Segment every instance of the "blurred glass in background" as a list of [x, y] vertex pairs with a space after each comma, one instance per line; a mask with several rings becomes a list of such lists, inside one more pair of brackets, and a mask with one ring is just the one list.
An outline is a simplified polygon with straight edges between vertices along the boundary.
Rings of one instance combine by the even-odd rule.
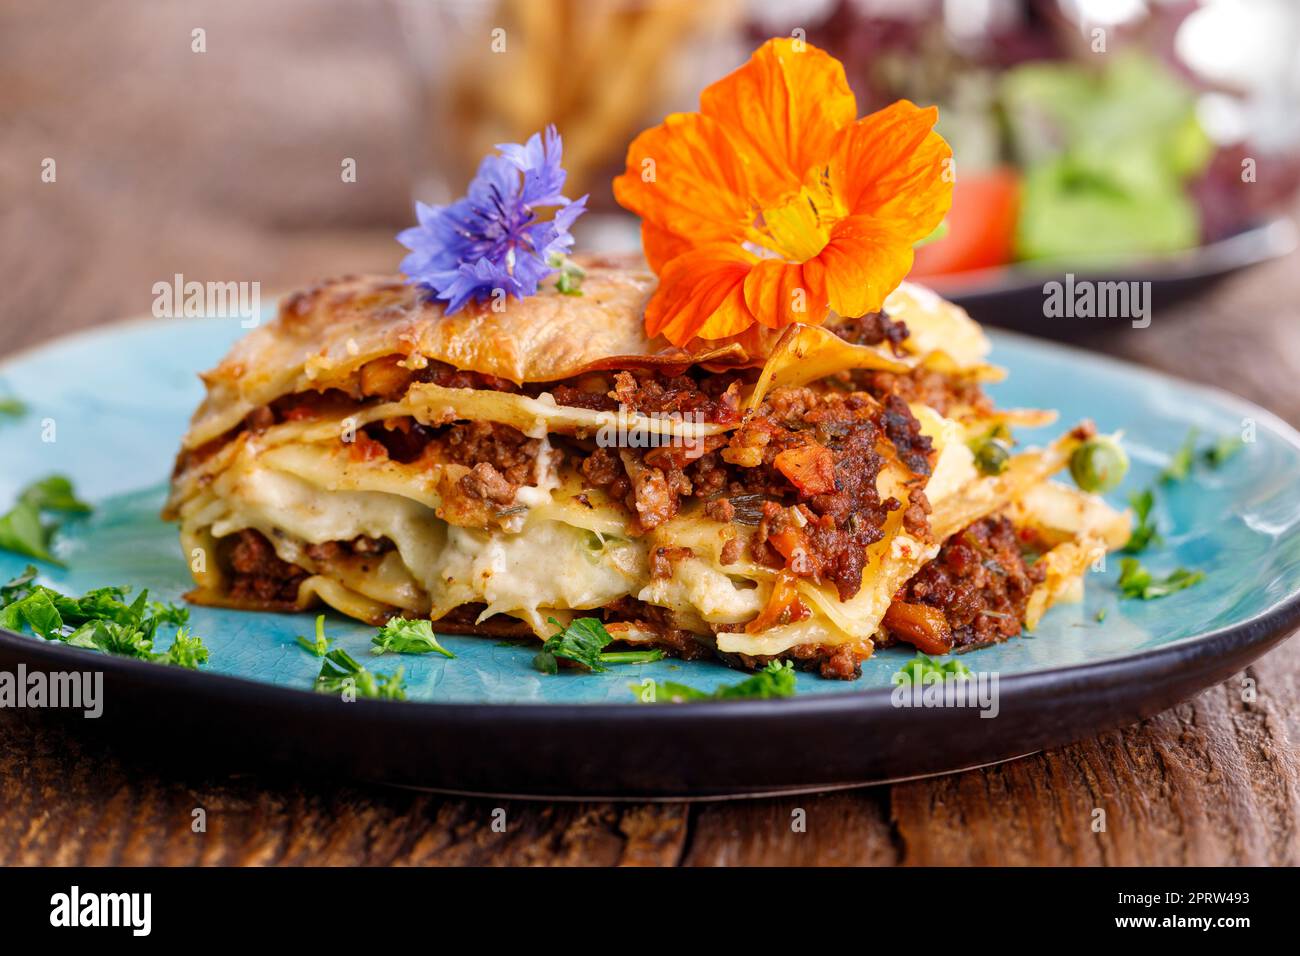
[[626, 147], [641, 130], [660, 121], [669, 111], [694, 109], [699, 90], [743, 60], [741, 4], [735, 0], [396, 0], [411, 66], [417, 112], [413, 140], [415, 155], [415, 197], [429, 203], [445, 203], [461, 195], [482, 157], [500, 142], [519, 142], [553, 122], [563, 135], [566, 194], [573, 198], [590, 192], [589, 212], [580, 223], [584, 246], [631, 247], [639, 234], [613, 201], [610, 182], [622, 169]]

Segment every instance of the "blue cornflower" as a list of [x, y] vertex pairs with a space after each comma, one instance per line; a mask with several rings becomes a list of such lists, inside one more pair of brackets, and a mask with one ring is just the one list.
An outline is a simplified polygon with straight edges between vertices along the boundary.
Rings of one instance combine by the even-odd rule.
[[[410, 250], [400, 266], [409, 279], [430, 289], [436, 298], [447, 301], [446, 314], [454, 313], [471, 300], [482, 301], [499, 289], [518, 299], [535, 294], [539, 283], [557, 270], [550, 263], [568, 253], [575, 240], [568, 230], [585, 210], [586, 196], [571, 202], [561, 192], [567, 175], [561, 166], [562, 142], [554, 126], [548, 126], [544, 134], [535, 134], [524, 144], [498, 144], [500, 154], [484, 157], [465, 197], [440, 208], [416, 202], [418, 225], [400, 232], [396, 239]], [[551, 219], [539, 220], [536, 209], [556, 207]]]

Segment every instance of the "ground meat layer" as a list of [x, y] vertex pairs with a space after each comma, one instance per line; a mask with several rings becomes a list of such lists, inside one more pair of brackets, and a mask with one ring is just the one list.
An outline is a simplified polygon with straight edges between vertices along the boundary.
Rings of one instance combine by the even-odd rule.
[[[229, 595], [242, 603], [269, 609], [287, 609], [296, 607], [299, 586], [312, 572], [281, 559], [268, 539], [256, 529], [245, 529], [218, 540], [218, 559], [230, 579]], [[391, 541], [361, 536], [351, 541], [338, 541], [307, 545], [304, 550], [312, 561], [325, 566], [361, 558], [379, 559], [394, 548]], [[368, 570], [362, 560], [362, 570]]]
[[[866, 547], [881, 539], [888, 514], [902, 506], [896, 498], [880, 498], [876, 482], [885, 460], [879, 447], [890, 442], [920, 484], [930, 471], [933, 448], [904, 401], [890, 397], [883, 405], [865, 394], [806, 388], [777, 388], [735, 431], [708, 439], [701, 450], [674, 446], [649, 449], [597, 447], [580, 462], [585, 479], [625, 505], [635, 517], [635, 530], [644, 533], [672, 518], [689, 498], [704, 500], [706, 513], [716, 520], [758, 526], [751, 547], [754, 559], [772, 567], [785, 567], [795, 575], [833, 583], [843, 600], [859, 591]], [[911, 513], [912, 524], [924, 525], [924, 509]]]
[[460, 464], [470, 468], [470, 473], [459, 478], [459, 491], [471, 498], [497, 505], [510, 504], [520, 486], [534, 484], [541, 440], [528, 437], [512, 426], [486, 421], [458, 422], [438, 427], [425, 426], [409, 417], [370, 423], [359, 436], [355, 451], [364, 457], [385, 457], [403, 463]]
[[[601, 447], [592, 436], [551, 436], [553, 447], [566, 464], [628, 509], [633, 533], [647, 533], [675, 516], [689, 499], [698, 499], [711, 519], [755, 528], [746, 538], [752, 559], [787, 574], [833, 585], [843, 601], [860, 590], [866, 548], [881, 539], [888, 515], [903, 506], [897, 498], [880, 496], [876, 485], [889, 445], [914, 479], [903, 523], [915, 537], [929, 534], [923, 486], [933, 464], [933, 449], [903, 396], [887, 390], [877, 396], [828, 383], [773, 389], [758, 408], [746, 414], [740, 406], [743, 389], [755, 379], [755, 369], [717, 374], [697, 370], [634, 369], [593, 372], [566, 382], [526, 386], [526, 394], [549, 391], [560, 404], [604, 410], [627, 409], [653, 415], [676, 414], [736, 426], [699, 444], [669, 444], [658, 447]], [[474, 503], [471, 516], [505, 513], [521, 485], [534, 483], [541, 442], [508, 425], [489, 422], [451, 422], [433, 427], [404, 416], [368, 424], [356, 434], [350, 453], [361, 458], [463, 465], [467, 472], [439, 491]], [[344, 387], [286, 397], [251, 414], [242, 427], [255, 431], [286, 421], [333, 415], [399, 397], [415, 382], [432, 382], [449, 387], [519, 390], [510, 383], [436, 364], [413, 372], [393, 357], [369, 363]], [[236, 596], [269, 604], [290, 602], [306, 572], [278, 560], [269, 544], [253, 532], [228, 546]], [[906, 336], [906, 326], [878, 315], [856, 320], [854, 335], [862, 341], [899, 343]], [[756, 625], [771, 626], [806, 616], [806, 609], [792, 601], [765, 609]], [[740, 559], [738, 538], [723, 553], [724, 562]]]
[[701, 421], [716, 423], [733, 423], [740, 420], [740, 390], [743, 382], [755, 376], [749, 372], [668, 375], [651, 369], [586, 374], [574, 382], [536, 388], [550, 392], [558, 404], [604, 411], [615, 411], [620, 407], [647, 415], [698, 415]]
[[1006, 640], [1022, 631], [1026, 603], [1034, 587], [1045, 578], [1044, 568], [1029, 562], [1010, 521], [1002, 516], [992, 516], [973, 523], [946, 541], [935, 558], [922, 568], [897, 595], [884, 624], [891, 637], [914, 644], [928, 653], [981, 646]]
[[905, 322], [895, 320], [882, 310], [855, 318], [841, 318], [828, 327], [842, 339], [853, 344], [871, 346], [877, 346], [888, 342], [896, 351], [910, 334]]
[[[992, 402], [984, 393], [979, 382], [970, 376], [951, 375], [928, 369], [915, 369], [906, 373], [894, 373], [872, 370], [856, 370], [845, 375], [852, 387], [868, 393], [882, 401], [893, 394], [905, 401], [925, 404], [946, 416], [953, 407], [969, 407], [984, 413], [992, 411]], [[894, 320], [882, 311], [853, 319], [843, 319], [829, 327], [841, 338], [854, 344], [877, 346], [888, 343], [897, 353], [910, 333], [904, 322]]]
[[852, 680], [861, 675], [860, 662], [870, 655], [872, 649], [869, 642], [832, 646], [817, 644], [798, 645], [779, 655], [760, 656], [719, 652], [706, 637], [675, 626], [670, 610], [627, 597], [601, 609], [600, 614], [615, 636], [618, 632], [617, 624], [627, 623], [655, 635], [652, 645], [662, 649], [672, 656], [687, 660], [703, 659], [712, 656], [737, 669], [757, 670], [774, 660], [788, 660], [801, 670], [817, 671], [823, 678]]
[[750, 670], [759, 670], [773, 660], [788, 661], [800, 670], [815, 671], [824, 679], [855, 680], [861, 676], [861, 662], [871, 655], [872, 646], [868, 641], [849, 644], [832, 645], [812, 644], [796, 645], [780, 655], [752, 655], [719, 653], [718, 655], [724, 662]]
[[943, 416], [957, 409], [971, 409], [985, 416], [993, 411], [993, 402], [984, 392], [980, 383], [972, 377], [946, 374], [933, 370], [918, 368], [905, 373], [895, 373], [872, 370], [861, 370], [850, 373], [850, 381], [858, 388], [882, 400], [891, 395], [907, 402], [927, 405]]
[[309, 576], [308, 572], [279, 558], [270, 542], [258, 530], [246, 529], [219, 540], [218, 556], [230, 573], [229, 595], [239, 601], [270, 609], [291, 607], [296, 604], [299, 584]]

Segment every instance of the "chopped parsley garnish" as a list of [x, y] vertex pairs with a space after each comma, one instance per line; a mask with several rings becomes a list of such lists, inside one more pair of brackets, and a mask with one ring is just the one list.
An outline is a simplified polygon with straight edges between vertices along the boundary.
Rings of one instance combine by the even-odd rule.
[[180, 627], [185, 626], [189, 620], [189, 611], [187, 607], [151, 601], [147, 605], [151, 615], [157, 619], [159, 625], [168, 625]]
[[343, 649], [337, 648], [324, 654], [321, 670], [314, 685], [318, 692], [347, 696], [351, 692], [357, 696], [375, 699], [406, 700], [403, 676], [404, 669], [400, 666], [390, 675], [372, 672], [362, 666]]
[[613, 639], [599, 618], [576, 618], [566, 627], [553, 618], [548, 621], [561, 630], [545, 642], [542, 649], [534, 658], [534, 667], [543, 673], [554, 674], [558, 672], [557, 659], [561, 658], [576, 662], [593, 672], [605, 672], [608, 664], [626, 664], [654, 662], [663, 658], [664, 652], [658, 649], [642, 651], [603, 652]]
[[76, 497], [71, 483], [66, 477], [54, 475], [33, 483], [22, 490], [14, 507], [0, 518], [0, 548], [63, 566], [50, 552], [50, 544], [57, 525], [42, 522], [42, 512], [48, 511], [69, 514], [84, 514], [91, 511], [91, 507]]
[[77, 498], [71, 482], [68, 478], [58, 475], [53, 475], [29, 485], [20, 494], [19, 501], [42, 510], [50, 510], [71, 513], [89, 513], [92, 509], [90, 505]]
[[549, 622], [561, 630], [547, 640], [534, 660], [534, 665], [543, 672], [553, 674], [558, 670], [556, 658], [564, 658], [576, 662], [595, 672], [602, 672], [607, 669], [600, 660], [603, 649], [613, 640], [604, 626], [597, 618], [577, 618], [566, 627], [553, 618], [548, 618]]
[[455, 658], [455, 654], [449, 651], [439, 644], [434, 633], [431, 621], [393, 618], [372, 638], [372, 653], [377, 654], [389, 653], [420, 654], [434, 652], [449, 658]]
[[605, 652], [600, 655], [601, 663], [614, 665], [648, 663], [662, 660], [665, 656], [665, 652], [660, 649], [650, 649], [646, 650], [632, 650]]
[[209, 651], [204, 645], [201, 638], [189, 635], [183, 627], [177, 631], [174, 641], [165, 654], [165, 663], [190, 669], [195, 669], [198, 665], [206, 663], [209, 657]]
[[577, 296], [583, 295], [581, 284], [586, 275], [585, 270], [566, 257], [558, 254], [550, 257], [547, 263], [553, 268], [559, 270], [559, 276], [556, 282], [556, 290], [564, 295]]
[[[316, 618], [314, 639], [297, 635], [296, 642], [308, 652], [322, 659], [322, 665], [314, 686], [318, 692], [391, 700], [405, 700], [404, 667], [397, 667], [392, 674], [373, 672], [361, 665], [342, 648], [330, 648], [332, 640], [325, 635], [325, 614]], [[372, 654], [407, 653], [415, 654], [435, 652], [451, 657], [456, 656], [439, 645], [433, 633], [431, 622], [393, 618], [372, 639]]]
[[796, 692], [796, 675], [791, 662], [771, 661], [762, 669], [750, 677], [735, 684], [721, 686], [710, 692], [704, 691], [672, 681], [657, 681], [643, 685], [633, 684], [628, 686], [642, 703], [672, 703], [692, 701], [746, 699], [766, 699], [792, 697]]
[[1201, 453], [1206, 466], [1217, 469], [1242, 450], [1244, 443], [1240, 436], [1230, 435], [1218, 439]]
[[60, 563], [49, 553], [49, 543], [53, 533], [53, 528], [42, 524], [39, 512], [35, 509], [20, 503], [9, 512], [0, 517], [0, 548], [53, 563]]
[[18, 417], [26, 413], [26, 403], [13, 396], [0, 396], [0, 415]]
[[[149, 601], [146, 589], [128, 604], [126, 600], [128, 588], [110, 587], [94, 589], [79, 597], [70, 597], [55, 590], [35, 583], [36, 569], [29, 565], [24, 573], [0, 587], [0, 627], [20, 632], [25, 626], [42, 639], [61, 641], [71, 646], [193, 669], [208, 660], [208, 651], [199, 638], [187, 633], [188, 609], [178, 606]], [[171, 647], [165, 652], [154, 652], [154, 640], [160, 626], [177, 626], [178, 631]]]
[[1097, 611], [1095, 617], [1095, 621], [1099, 623], [1104, 622], [1107, 615], [1107, 608], [1102, 608]]
[[1159, 476], [1160, 482], [1168, 484], [1182, 481], [1189, 477], [1195, 458], [1195, 446], [1198, 435], [1197, 428], [1191, 428], [1188, 433], [1183, 443], [1173, 455], [1169, 463]]
[[27, 565], [24, 571], [6, 583], [0, 586], [0, 610], [31, 591], [31, 587], [37, 575], [37, 569], [32, 565]]
[[1134, 558], [1123, 558], [1121, 562], [1121, 571], [1118, 584], [1122, 595], [1126, 597], [1147, 600], [1163, 597], [1192, 586], [1204, 579], [1204, 572], [1179, 568], [1163, 579], [1156, 578]]
[[311, 639], [300, 635], [295, 638], [297, 643], [314, 656], [323, 657], [328, 653], [331, 641], [324, 634], [325, 614], [317, 615], [315, 626], [315, 638]]
[[1217, 469], [1242, 450], [1245, 443], [1239, 435], [1227, 435], [1214, 440], [1209, 446], [1196, 453], [1197, 429], [1192, 428], [1182, 444], [1160, 476], [1160, 480], [1166, 484], [1184, 480], [1191, 474], [1194, 465], [1198, 460], [1209, 468]]
[[949, 658], [941, 662], [919, 653], [893, 675], [892, 681], [896, 686], [903, 683], [912, 684], [923, 684], [934, 681], [943, 681], [950, 677], [963, 678], [972, 676], [972, 672], [963, 662], [956, 658]]
[[1151, 515], [1154, 506], [1155, 498], [1153, 490], [1147, 489], [1129, 496], [1129, 502], [1137, 518], [1137, 524], [1122, 549], [1125, 553], [1134, 554], [1140, 553], [1150, 546], [1161, 541], [1157, 526]]

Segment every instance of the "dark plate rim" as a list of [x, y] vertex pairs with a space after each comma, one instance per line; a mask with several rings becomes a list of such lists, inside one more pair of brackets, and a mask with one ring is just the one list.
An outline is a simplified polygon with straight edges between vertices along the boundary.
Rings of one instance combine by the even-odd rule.
[[1068, 262], [1028, 261], [972, 270], [919, 277], [915, 280], [922, 285], [931, 286], [944, 297], [956, 301], [971, 301], [1005, 295], [1039, 286], [1045, 281], [1073, 272], [1080, 281], [1097, 278], [1150, 280], [1154, 282], [1179, 281], [1216, 276], [1279, 258], [1293, 251], [1300, 242], [1300, 228], [1290, 216], [1280, 215], [1255, 222], [1228, 236], [1178, 252], [1129, 262], [1114, 260], [1084, 260]]
[[[317, 692], [202, 670], [195, 671], [91, 652], [0, 628], [0, 652], [29, 665], [56, 665], [72, 670], [101, 670], [141, 686], [185, 690], [232, 703], [256, 702], [262, 708], [273, 703], [300, 713], [321, 716], [356, 712], [404, 724], [473, 719], [488, 723], [526, 718], [546, 719], [554, 724], [588, 723], [593, 719], [621, 723], [654, 715], [652, 719], [704, 721], [783, 714], [792, 717], [817, 717], [890, 708], [891, 687], [854, 690], [850, 681], [844, 691], [775, 700], [694, 702], [675, 705], [647, 705], [632, 701], [624, 703], [524, 703], [355, 700], [347, 703]], [[1138, 653], [1059, 667], [1048, 667], [999, 677], [1000, 693], [1013, 694], [1047, 686], [1087, 681], [1098, 685], [1201, 654], [1218, 656], [1246, 649], [1300, 625], [1300, 591], [1299, 587], [1258, 614], [1215, 630], [1190, 635]], [[992, 339], [1011, 339], [1029, 347], [1067, 353], [1073, 361], [1160, 380], [1251, 416], [1300, 452], [1300, 433], [1274, 413], [1230, 392], [1126, 361], [1026, 335], [998, 329], [991, 332]], [[170, 321], [143, 318], [53, 339], [0, 360], [0, 373], [13, 362], [80, 336], [108, 334], [125, 325], [161, 324]]]
[[[429, 701], [339, 700], [330, 695], [213, 672], [179, 668], [87, 651], [0, 628], [0, 651], [12, 651], [21, 662], [55, 669], [100, 671], [127, 679], [134, 685], [202, 693], [214, 702], [255, 703], [262, 708], [275, 703], [304, 715], [368, 714], [402, 723], [423, 723], [441, 718], [478, 720], [489, 724], [499, 720], [544, 719], [552, 724], [638, 721], [653, 714], [656, 721], [677, 718], [708, 721], [744, 717], [829, 717], [849, 711], [866, 713], [892, 708], [890, 687], [769, 700], [742, 700], [656, 705], [636, 703], [441, 703]], [[1259, 615], [1226, 627], [1185, 638], [1135, 654], [1098, 661], [999, 676], [999, 693], [1009, 695], [1057, 684], [1100, 684], [1200, 655], [1215, 657], [1246, 649], [1300, 625], [1300, 594], [1298, 590]]]

